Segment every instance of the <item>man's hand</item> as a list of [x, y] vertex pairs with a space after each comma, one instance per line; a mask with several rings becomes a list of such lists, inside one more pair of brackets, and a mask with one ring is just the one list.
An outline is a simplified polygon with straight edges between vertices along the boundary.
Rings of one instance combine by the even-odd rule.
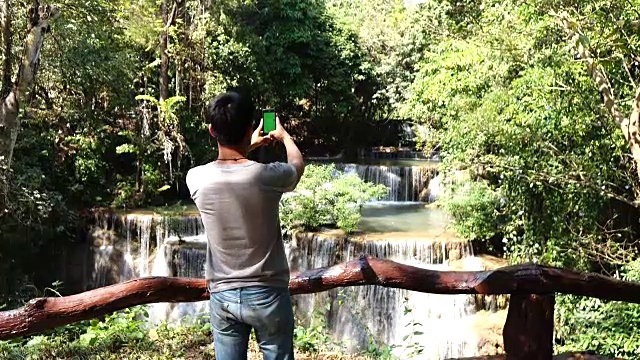
[[276, 116], [276, 129], [270, 132], [268, 135], [270, 138], [278, 141], [283, 142], [285, 138], [289, 137], [289, 135], [286, 131], [282, 126], [281, 124], [278, 116]]
[[257, 128], [253, 133], [251, 139], [250, 151], [254, 149], [264, 145], [268, 145], [271, 141], [271, 139], [269, 135], [265, 136], [263, 133], [263, 119], [261, 119], [261, 120], [258, 127]]

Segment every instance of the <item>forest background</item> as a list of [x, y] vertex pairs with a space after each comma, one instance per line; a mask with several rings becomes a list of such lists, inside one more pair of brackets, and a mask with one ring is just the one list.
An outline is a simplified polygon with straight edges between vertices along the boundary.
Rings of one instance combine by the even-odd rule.
[[[2, 78], [0, 115], [0, 303], [11, 309], [53, 282], [45, 260], [76, 238], [87, 210], [98, 207], [136, 208], [169, 204], [186, 199], [184, 176], [189, 167], [215, 159], [215, 147], [202, 122], [204, 107], [212, 96], [232, 86], [251, 87], [259, 107], [276, 107], [307, 156], [356, 156], [359, 149], [399, 142], [391, 130], [399, 124], [410, 124], [417, 135], [417, 148], [428, 152], [439, 150], [442, 158], [441, 173], [449, 177], [450, 194], [441, 204], [453, 218], [457, 232], [514, 262], [531, 261], [640, 280], [639, 246], [640, 142], [638, 137], [640, 102], [640, 4], [639, 0], [427, 1], [412, 6], [396, 0], [64, 0], [52, 5], [39, 1], [5, 1], [1, 4]], [[606, 355], [637, 356], [640, 348], [640, 307], [562, 296], [557, 314], [559, 346], [594, 350]]]

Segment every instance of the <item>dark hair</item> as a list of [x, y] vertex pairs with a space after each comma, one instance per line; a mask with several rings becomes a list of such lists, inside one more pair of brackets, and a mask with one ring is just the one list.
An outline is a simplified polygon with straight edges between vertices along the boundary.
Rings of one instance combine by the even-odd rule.
[[254, 106], [252, 102], [251, 97], [238, 91], [229, 91], [214, 98], [208, 105], [206, 122], [212, 126], [218, 141], [222, 145], [229, 146], [238, 145], [245, 137], [247, 133], [247, 128], [253, 124]]

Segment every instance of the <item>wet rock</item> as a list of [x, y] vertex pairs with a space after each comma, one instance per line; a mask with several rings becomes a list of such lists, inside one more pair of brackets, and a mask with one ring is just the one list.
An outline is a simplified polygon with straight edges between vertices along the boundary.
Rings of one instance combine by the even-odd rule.
[[449, 259], [452, 260], [458, 260], [462, 258], [462, 255], [460, 249], [456, 248], [449, 250]]
[[503, 341], [503, 329], [507, 314], [507, 310], [501, 310], [501, 311], [493, 313], [481, 311], [473, 315], [474, 319], [474, 331], [478, 338], [478, 348], [477, 353], [482, 356], [486, 356], [504, 354]]
[[509, 300], [509, 295], [493, 295], [477, 294], [473, 296], [474, 306], [477, 311], [498, 312], [496, 311], [507, 309]]
[[430, 191], [428, 187], [426, 187], [422, 189], [419, 194], [419, 201], [424, 202], [429, 202], [430, 195]]

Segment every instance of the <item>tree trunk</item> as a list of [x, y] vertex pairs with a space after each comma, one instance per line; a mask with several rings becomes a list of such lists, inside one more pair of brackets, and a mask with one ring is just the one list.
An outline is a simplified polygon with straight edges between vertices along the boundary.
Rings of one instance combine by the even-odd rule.
[[602, 68], [598, 66], [596, 60], [590, 52], [581, 36], [580, 31], [576, 23], [572, 21], [567, 13], [554, 14], [560, 24], [568, 34], [572, 42], [576, 42], [578, 57], [585, 61], [588, 72], [599, 91], [602, 97], [603, 105], [612, 116], [616, 124], [620, 127], [627, 142], [630, 148], [632, 157], [636, 166], [638, 178], [640, 179], [640, 123], [639, 119], [640, 111], [640, 87], [636, 89], [636, 93], [631, 114], [628, 118], [621, 112], [616, 103], [616, 98], [608, 80], [606, 74]]
[[183, 83], [186, 76], [187, 62], [190, 54], [189, 47], [189, 27], [190, 25], [188, 13], [185, 0], [175, 0], [176, 12], [175, 19], [182, 18], [183, 20], [181, 33], [182, 39], [182, 51], [183, 55], [179, 57], [175, 63], [176, 64], [175, 73], [175, 96], [178, 96], [183, 93]]
[[640, 86], [636, 92], [630, 117], [623, 122], [621, 126], [626, 139], [630, 144], [632, 152], [632, 156], [635, 162], [639, 179], [640, 177], [640, 136], [639, 132], [640, 126]]
[[168, 55], [167, 51], [168, 47], [168, 29], [169, 25], [168, 20], [168, 0], [163, 0], [161, 7], [163, 29], [160, 36], [161, 67], [160, 68], [160, 100], [167, 100], [169, 93], [169, 77], [168, 73], [169, 63]]
[[[321, 292], [340, 287], [372, 285], [436, 294], [512, 294], [524, 296], [514, 298], [509, 311], [516, 311], [516, 321], [524, 316], [523, 311], [534, 311], [536, 316], [544, 315], [541, 324], [545, 326], [548, 313], [541, 312], [535, 300], [532, 306], [527, 302], [531, 294], [549, 294], [558, 292], [604, 299], [640, 303], [640, 284], [622, 281], [594, 274], [587, 274], [556, 268], [533, 265], [511, 266], [489, 271], [436, 271], [406, 265], [387, 260], [362, 256], [357, 259], [330, 267], [306, 271], [292, 276], [288, 286], [292, 294], [305, 294]], [[70, 296], [62, 297], [33, 299], [23, 307], [15, 310], [0, 312], [0, 341], [33, 334], [64, 325], [97, 317], [133, 306], [161, 302], [194, 302], [208, 299], [207, 285], [204, 279], [150, 277], [136, 279]], [[543, 337], [540, 332], [533, 332], [533, 338], [538, 344]], [[514, 329], [513, 321], [505, 328], [510, 332]], [[518, 330], [517, 335], [528, 336], [528, 329], [526, 334]], [[527, 324], [535, 324], [530, 318]], [[546, 295], [538, 298], [546, 299]]]
[[[595, 355], [587, 353], [577, 352], [573, 352], [569, 353], [565, 353], [553, 356], [553, 360], [624, 360], [620, 358], [614, 358], [603, 356]], [[486, 356], [466, 358], [462, 358], [457, 360], [507, 360], [507, 355], [494, 355], [492, 356]]]
[[2, 51], [3, 56], [2, 77], [2, 86], [0, 94], [0, 98], [5, 98], [9, 93], [12, 87], [11, 80], [12, 58], [12, 31], [11, 4], [11, 0], [3, 0], [2, 6], [0, 9], [1, 13], [0, 16], [3, 48]]
[[[17, 78], [8, 94], [0, 100], [0, 160], [4, 160], [7, 166], [11, 165], [13, 151], [20, 126], [20, 120], [18, 116], [20, 102], [25, 96], [26, 91], [30, 88], [35, 79], [38, 66], [40, 53], [43, 43], [45, 35], [49, 27], [49, 23], [59, 16], [59, 11], [57, 7], [50, 5], [46, 5], [40, 6], [38, 1], [35, 1], [31, 10], [33, 15], [30, 22], [25, 41], [23, 53], [19, 67]], [[3, 14], [5, 21], [4, 25], [5, 27], [11, 14]], [[3, 74], [3, 81], [7, 75]], [[6, 39], [2, 43], [6, 45]]]

